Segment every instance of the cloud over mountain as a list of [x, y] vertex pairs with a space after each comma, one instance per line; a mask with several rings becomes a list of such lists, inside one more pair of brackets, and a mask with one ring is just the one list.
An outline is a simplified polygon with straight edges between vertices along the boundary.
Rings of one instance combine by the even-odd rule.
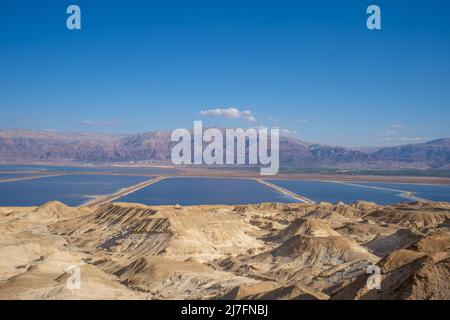
[[213, 109], [203, 110], [200, 113], [200, 115], [205, 116], [212, 116], [225, 118], [230, 119], [242, 119], [247, 121], [254, 122], [256, 121], [255, 115], [249, 110], [246, 110], [242, 111], [236, 108], [232, 107], [228, 108], [217, 108]]
[[118, 120], [84, 120], [80, 122], [81, 125], [88, 126], [113, 126], [118, 124]]

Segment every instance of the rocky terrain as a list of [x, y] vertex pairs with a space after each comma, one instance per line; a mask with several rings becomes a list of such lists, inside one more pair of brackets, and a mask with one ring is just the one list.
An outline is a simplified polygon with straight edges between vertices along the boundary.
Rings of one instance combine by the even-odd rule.
[[[0, 299], [450, 299], [450, 203], [413, 203], [390, 206], [379, 206], [373, 203], [358, 202], [351, 205], [322, 203], [318, 204], [266, 204], [239, 206], [207, 206], [177, 207], [167, 206], [149, 207], [144, 205], [120, 203], [107, 204], [97, 208], [90, 207], [70, 208], [59, 202], [51, 202], [39, 207], [0, 207]], [[374, 265], [379, 269], [380, 289], [368, 285]], [[73, 268], [79, 268], [80, 287], [69, 286], [74, 280]]]
[[[99, 163], [110, 162], [147, 161], [161, 163], [170, 162], [171, 149], [174, 143], [169, 140], [171, 132], [167, 131], [148, 132], [135, 135], [115, 135], [88, 133], [66, 133], [39, 131], [11, 130], [0, 130], [0, 162], [8, 163], [29, 162]], [[280, 140], [280, 163], [282, 167], [309, 168], [369, 169], [450, 169], [450, 138], [438, 139], [424, 143], [382, 148], [377, 150], [356, 150], [305, 142], [295, 138], [282, 136]]]

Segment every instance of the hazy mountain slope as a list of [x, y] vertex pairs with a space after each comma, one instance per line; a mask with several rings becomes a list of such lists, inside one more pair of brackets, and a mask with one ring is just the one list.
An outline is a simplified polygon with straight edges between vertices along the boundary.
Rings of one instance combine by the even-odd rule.
[[420, 144], [412, 144], [394, 147], [380, 149], [372, 155], [373, 159], [380, 161], [394, 161], [406, 163], [421, 163], [426, 164], [431, 167], [441, 168], [443, 167], [448, 168], [450, 163], [450, 139], [448, 138], [434, 140]]
[[[38, 161], [92, 163], [130, 161], [170, 161], [170, 153], [173, 142], [170, 142], [170, 131], [163, 131], [148, 132], [135, 135], [114, 135], [91, 133], [64, 133], [40, 131], [10, 130], [0, 130], [0, 162], [29, 162]], [[357, 150], [309, 143], [291, 137], [280, 137], [280, 162], [282, 166], [288, 167], [311, 168], [359, 168], [378, 169], [401, 168], [437, 168], [446, 169], [450, 168], [450, 138], [435, 140], [425, 143], [382, 148], [374, 152]]]

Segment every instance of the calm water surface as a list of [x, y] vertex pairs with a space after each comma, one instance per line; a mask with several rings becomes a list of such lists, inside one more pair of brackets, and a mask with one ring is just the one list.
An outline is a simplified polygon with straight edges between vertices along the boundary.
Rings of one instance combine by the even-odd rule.
[[26, 173], [28, 174], [22, 173], [8, 173], [0, 172], [0, 180], [9, 179], [22, 178], [27, 177], [31, 177], [47, 175], [44, 173]]
[[119, 176], [97, 175], [69, 175], [63, 176], [40, 178], [31, 180], [0, 183], [0, 206], [31, 206], [40, 205], [49, 201], [58, 200], [70, 206], [77, 206], [89, 200], [94, 196], [105, 195], [116, 192], [123, 188], [151, 179], [151, 177], [139, 176]]
[[88, 172], [111, 173], [134, 174], [149, 174], [153, 175], [166, 174], [176, 173], [177, 170], [170, 168], [148, 167], [127, 167], [105, 166], [106, 167], [98, 166], [100, 167], [92, 166], [54, 166], [32, 165], [0, 165], [0, 172], [15, 171], [23, 171], [58, 172], [69, 172], [73, 173], [80, 172]]
[[450, 185], [434, 185], [416, 184], [394, 183], [363, 182], [365, 183], [358, 182], [357, 184], [366, 186], [377, 187], [392, 189], [398, 189], [410, 192], [414, 192], [418, 197], [433, 201], [443, 201], [450, 202]]
[[[251, 179], [202, 178], [187, 177], [166, 179], [119, 199], [118, 201], [141, 203], [151, 205], [172, 205], [176, 204], [187, 205], [210, 204], [247, 204], [265, 202], [297, 202], [295, 199], [280, 193]], [[40, 178], [31, 180], [8, 182], [0, 182], [0, 206], [31, 206], [43, 204], [48, 201], [57, 200], [72, 206], [80, 205], [96, 196], [109, 194], [152, 178], [154, 176], [136, 176], [90, 175], [82, 175], [74, 173], [64, 176]], [[317, 202], [324, 201], [334, 203], [339, 201], [350, 203], [359, 200], [373, 201], [382, 205], [413, 201], [400, 196], [404, 191], [414, 192], [419, 197], [434, 201], [445, 201], [450, 202], [450, 186], [395, 183], [356, 182], [350, 184], [319, 181], [289, 180], [267, 180], [274, 184]], [[0, 172], [0, 179], [18, 178], [35, 174], [18, 174], [12, 170]], [[27, 167], [29, 171], [37, 167]], [[25, 170], [22, 165], [19, 170]], [[65, 169], [69, 167], [58, 167]]]
[[248, 204], [264, 202], [280, 202], [284, 203], [295, 202], [299, 202], [294, 199], [269, 188], [254, 180], [248, 179], [201, 178], [169, 178], [137, 191], [118, 200], [119, 201], [141, 203], [149, 205], [172, 205], [176, 204], [185, 205], [214, 204]]
[[401, 192], [389, 190], [378, 190], [369, 188], [330, 182], [297, 180], [268, 180], [272, 183], [317, 202], [321, 202], [321, 201], [334, 203], [339, 201], [350, 204], [358, 200], [372, 201], [382, 205], [413, 201], [400, 196]]

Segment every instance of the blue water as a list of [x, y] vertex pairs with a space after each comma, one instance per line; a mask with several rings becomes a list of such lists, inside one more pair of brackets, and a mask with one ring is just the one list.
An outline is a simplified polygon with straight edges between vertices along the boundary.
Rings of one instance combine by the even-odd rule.
[[6, 173], [0, 172], [0, 180], [5, 179], [9, 179], [20, 178], [38, 176], [45, 175], [45, 173], [26, 173], [28, 174], [22, 173]]
[[[170, 205], [177, 204], [186, 205], [209, 204], [242, 204], [266, 202], [280, 202], [285, 203], [297, 201], [251, 179], [197, 178], [169, 178], [144, 188], [122, 198], [117, 201], [135, 202], [152, 205]], [[152, 176], [144, 176], [82, 175], [74, 173], [64, 176], [40, 178], [31, 180], [8, 182], [0, 182], [0, 206], [31, 206], [43, 204], [48, 201], [57, 200], [72, 206], [80, 205], [95, 196], [110, 194], [122, 189], [152, 178]], [[334, 203], [340, 201], [347, 203], [352, 203], [357, 200], [373, 201], [379, 204], [389, 204], [413, 201], [400, 196], [403, 191], [415, 192], [418, 197], [434, 201], [445, 201], [450, 202], [450, 186], [436, 185], [426, 185], [394, 183], [356, 182], [351, 185], [319, 181], [289, 180], [268, 180], [272, 183], [317, 202], [322, 201]], [[34, 175], [34, 173], [22, 175], [12, 171], [7, 172], [0, 172], [0, 179], [6, 179]], [[371, 187], [384, 188], [388, 189], [372, 189]]]
[[394, 183], [389, 183], [367, 182], [358, 182], [359, 185], [372, 186], [384, 188], [402, 190], [410, 192], [414, 192], [418, 197], [433, 201], [443, 201], [450, 202], [450, 185], [430, 185], [416, 184]]
[[60, 201], [70, 206], [77, 206], [91, 199], [91, 196], [105, 195], [113, 193], [123, 188], [142, 182], [151, 178], [147, 176], [119, 176], [97, 175], [69, 175], [64, 176], [40, 178], [32, 180], [0, 183], [0, 206], [36, 206], [54, 200]]
[[397, 203], [408, 202], [413, 201], [400, 196], [401, 192], [382, 190], [377, 190], [368, 188], [335, 183], [331, 182], [295, 180], [270, 180], [269, 182], [291, 191], [295, 193], [306, 197], [316, 202], [329, 202], [334, 203], [339, 201], [350, 204], [358, 200], [372, 201], [382, 205]]
[[105, 166], [55, 166], [33, 165], [0, 165], [0, 172], [19, 171], [28, 171], [51, 172], [68, 172], [72, 173], [81, 172], [88, 172], [111, 173], [134, 174], [148, 174], [152, 175], [167, 174], [176, 173], [177, 170], [170, 168], [144, 167], [127, 167]]
[[246, 179], [203, 178], [169, 178], [128, 195], [116, 201], [139, 203], [150, 205], [172, 205], [176, 204], [185, 205], [214, 204], [248, 204], [266, 202], [283, 202], [281, 203], [298, 202], [294, 199], [269, 188], [254, 180]]

